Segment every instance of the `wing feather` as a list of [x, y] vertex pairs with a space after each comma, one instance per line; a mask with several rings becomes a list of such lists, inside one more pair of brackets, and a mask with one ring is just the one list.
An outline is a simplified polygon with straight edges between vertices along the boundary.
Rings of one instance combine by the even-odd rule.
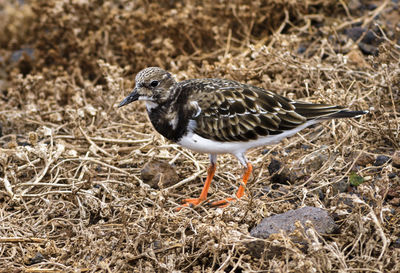
[[280, 134], [284, 130], [289, 130], [295, 128], [310, 119], [326, 118], [340, 111], [343, 108], [324, 104], [313, 104], [293, 101], [289, 99], [269, 91], [249, 85], [242, 84], [233, 81], [220, 79], [207, 79], [203, 80], [192, 80], [193, 84], [191, 87], [192, 92], [188, 100], [195, 101], [194, 105], [198, 106], [201, 110], [197, 116], [191, 118], [196, 121], [196, 126], [194, 132], [205, 138], [223, 141], [245, 141], [264, 136]]

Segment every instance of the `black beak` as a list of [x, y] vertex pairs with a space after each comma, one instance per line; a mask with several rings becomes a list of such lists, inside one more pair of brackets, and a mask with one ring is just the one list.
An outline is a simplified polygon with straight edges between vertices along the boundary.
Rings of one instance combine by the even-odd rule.
[[118, 107], [121, 107], [137, 100], [138, 100], [139, 96], [139, 95], [135, 88], [119, 105]]

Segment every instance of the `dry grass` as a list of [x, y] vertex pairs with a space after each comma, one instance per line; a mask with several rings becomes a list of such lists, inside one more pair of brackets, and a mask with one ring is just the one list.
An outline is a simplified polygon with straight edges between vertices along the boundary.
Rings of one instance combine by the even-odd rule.
[[[384, 1], [371, 11], [365, 10], [353, 15], [345, 1], [231, 1], [223, 2], [206, 1], [200, 6], [194, 1], [178, 2], [120, 1], [33, 1], [21, 7], [1, 1], [0, 42], [0, 129], [0, 272], [96, 272], [171, 272], [175, 270], [183, 272], [400, 272], [400, 171], [389, 162], [375, 167], [372, 162], [379, 155], [392, 156], [400, 147], [400, 51], [395, 39], [400, 36], [387, 16], [398, 16], [391, 1]], [[264, 151], [265, 147], [250, 151], [247, 156], [254, 162], [255, 170], [245, 198], [225, 209], [200, 208], [175, 211], [182, 198], [199, 195], [208, 162], [207, 155], [193, 153], [167, 141], [154, 132], [140, 102], [118, 110], [116, 106], [133, 85], [133, 76], [138, 70], [153, 65], [164, 67], [176, 75], [179, 80], [197, 77], [225, 77], [267, 88], [292, 98], [346, 105], [353, 109], [370, 109], [372, 113], [358, 120], [341, 120], [319, 125]], [[322, 207], [331, 213], [340, 227], [336, 234], [322, 237], [316, 234], [305, 238], [307, 246], [299, 245], [283, 234], [266, 240], [267, 248], [261, 259], [252, 258], [246, 248], [246, 242], [252, 241], [248, 231], [265, 217], [304, 205]], [[154, 190], [141, 181], [140, 171], [144, 164], [155, 157], [176, 166], [181, 182], [169, 188]], [[210, 199], [217, 200], [235, 193], [241, 173], [238, 163], [229, 155], [219, 156], [217, 173], [210, 191]], [[355, 43], [343, 35], [343, 31], [357, 23], [375, 30], [382, 38], [378, 56], [364, 56]], [[288, 184], [273, 184], [267, 167], [272, 157], [278, 159], [294, 177]], [[12, 55], [19, 48], [34, 48], [34, 57], [25, 54], [16, 62]], [[348, 177], [352, 172], [366, 180], [359, 187], [349, 187]], [[271, 257], [267, 250], [281, 248], [280, 254]], [[300, 47], [305, 47], [305, 53], [297, 53]]]

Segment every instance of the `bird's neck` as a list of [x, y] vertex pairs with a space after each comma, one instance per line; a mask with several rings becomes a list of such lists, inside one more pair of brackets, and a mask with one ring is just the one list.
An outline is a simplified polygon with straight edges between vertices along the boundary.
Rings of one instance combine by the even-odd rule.
[[190, 115], [187, 110], [185, 106], [188, 98], [181, 94], [175, 94], [178, 95], [173, 97], [169, 100], [161, 103], [157, 103], [152, 101], [146, 102], [146, 106], [149, 118], [155, 129], [162, 135], [166, 138], [177, 143], [187, 131], [187, 127], [189, 120]]

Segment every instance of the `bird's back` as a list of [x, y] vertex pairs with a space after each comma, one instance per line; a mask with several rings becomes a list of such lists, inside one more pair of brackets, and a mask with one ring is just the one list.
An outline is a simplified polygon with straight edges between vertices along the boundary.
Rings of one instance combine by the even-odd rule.
[[279, 135], [286, 131], [294, 129], [304, 124], [308, 121], [313, 120], [346, 117], [351, 117], [366, 113], [363, 111], [349, 111], [339, 106], [324, 104], [316, 104], [294, 101], [272, 92], [251, 85], [243, 84], [231, 80], [219, 79], [194, 79], [180, 82], [179, 85], [183, 93], [187, 92], [188, 104], [199, 109], [191, 111], [196, 114], [191, 118], [197, 123], [193, 129], [195, 133], [205, 138], [220, 141], [248, 141], [271, 135]]

